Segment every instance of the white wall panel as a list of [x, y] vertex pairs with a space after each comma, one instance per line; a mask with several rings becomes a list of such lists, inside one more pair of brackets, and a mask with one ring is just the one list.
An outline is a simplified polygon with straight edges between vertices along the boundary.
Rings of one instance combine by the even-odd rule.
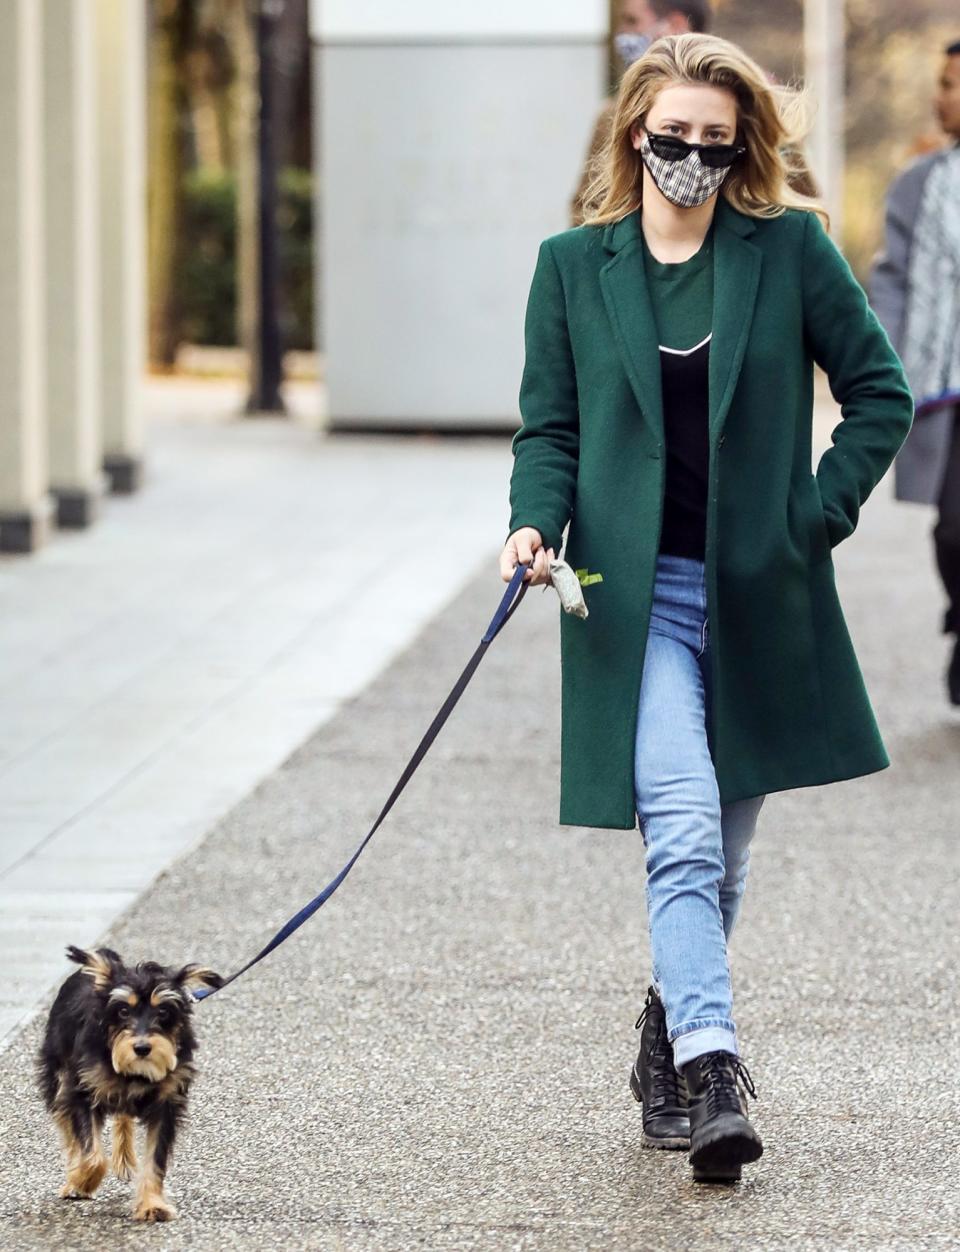
[[314, 38], [329, 41], [443, 39], [605, 37], [608, 29], [609, 13], [607, 0], [311, 0], [311, 31]]
[[516, 424], [517, 396], [523, 362], [523, 320], [526, 298], [540, 240], [568, 226], [569, 206], [604, 90], [606, 51], [602, 42], [321, 45], [316, 54], [321, 164], [321, 304], [331, 418], [335, 424]]

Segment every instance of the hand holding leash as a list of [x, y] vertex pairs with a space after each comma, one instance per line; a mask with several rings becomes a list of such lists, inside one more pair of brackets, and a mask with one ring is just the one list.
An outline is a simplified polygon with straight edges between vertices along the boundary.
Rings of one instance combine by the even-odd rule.
[[555, 558], [553, 548], [545, 550], [540, 532], [532, 527], [521, 527], [508, 538], [500, 558], [500, 568], [501, 576], [505, 582], [510, 582], [517, 567], [523, 565], [531, 567], [523, 580], [529, 585], [545, 585], [550, 582], [549, 569], [549, 562]]

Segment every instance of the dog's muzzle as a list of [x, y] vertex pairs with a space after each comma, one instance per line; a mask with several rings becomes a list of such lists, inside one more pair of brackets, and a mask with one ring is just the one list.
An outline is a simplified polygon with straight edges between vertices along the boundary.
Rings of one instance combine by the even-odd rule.
[[178, 1061], [174, 1042], [164, 1035], [134, 1036], [128, 1032], [122, 1032], [114, 1039], [111, 1049], [111, 1059], [115, 1072], [130, 1077], [141, 1077], [152, 1082], [158, 1082], [176, 1069]]

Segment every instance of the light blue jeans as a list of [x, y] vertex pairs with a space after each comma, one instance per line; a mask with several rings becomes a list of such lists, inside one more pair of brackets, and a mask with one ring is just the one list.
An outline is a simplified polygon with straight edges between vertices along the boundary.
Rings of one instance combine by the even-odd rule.
[[697, 560], [663, 555], [658, 557], [653, 604], [640, 693], [635, 756], [636, 803], [646, 852], [647, 896], [654, 984], [664, 1003], [668, 1033], [678, 1068], [706, 1052], [722, 1050], [738, 1055], [727, 945], [739, 912], [747, 878], [751, 841], [764, 796], [721, 805], [708, 736], [710, 702], [709, 643], [704, 565]]

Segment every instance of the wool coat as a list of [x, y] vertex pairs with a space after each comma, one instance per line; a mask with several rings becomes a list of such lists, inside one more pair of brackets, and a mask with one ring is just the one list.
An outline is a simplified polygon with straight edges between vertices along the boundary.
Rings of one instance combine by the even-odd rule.
[[[890, 187], [886, 202], [884, 247], [873, 268], [870, 279], [871, 302], [895, 349], [901, 352], [904, 340], [913, 236], [928, 178], [950, 149], [944, 149], [919, 158], [906, 168]], [[896, 461], [895, 468], [896, 495], [898, 500], [937, 505], [949, 458], [955, 415], [951, 407], [930, 414], [917, 421]]]
[[[830, 551], [856, 528], [861, 506], [885, 472], [910, 428], [913, 406], [900, 363], [849, 268], [814, 214], [798, 210], [764, 221], [741, 214], [720, 198], [714, 225], [714, 317], [709, 369], [709, 472], [705, 560], [712, 694], [708, 733], [722, 802], [867, 774], [889, 764], [838, 600]], [[525, 317], [526, 356], [520, 394], [523, 424], [514, 441], [510, 532], [531, 525], [557, 551], [568, 523], [566, 560], [602, 581], [584, 578], [589, 617], [561, 617], [561, 823], [624, 829], [636, 826], [633, 767], [637, 712], [661, 528], [665, 473], [665, 444], [657, 332], [645, 277], [639, 210], [608, 226], [582, 225], [541, 244]], [[810, 472], [814, 361], [823, 366], [843, 413], [815, 475]]]

